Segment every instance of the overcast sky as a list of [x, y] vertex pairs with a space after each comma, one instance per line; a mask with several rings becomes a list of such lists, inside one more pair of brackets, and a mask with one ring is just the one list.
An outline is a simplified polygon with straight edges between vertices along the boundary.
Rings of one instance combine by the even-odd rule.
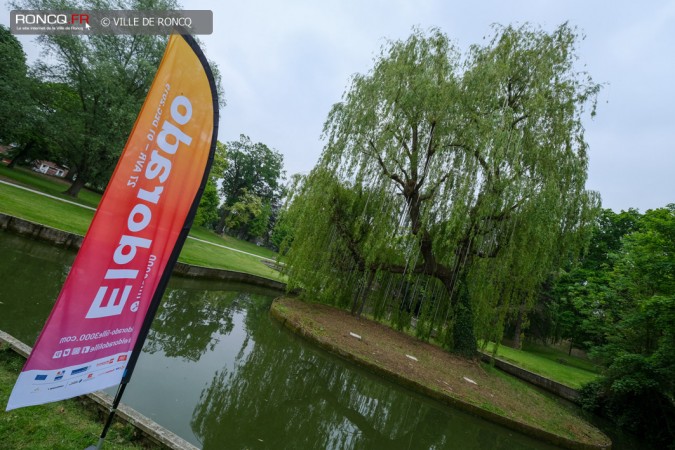
[[[320, 139], [323, 124], [331, 105], [340, 100], [352, 74], [368, 72], [385, 39], [406, 39], [414, 25], [423, 28], [438, 27], [464, 51], [473, 43], [481, 43], [493, 23], [510, 24], [532, 22], [549, 31], [566, 21], [582, 30], [587, 38], [579, 44], [579, 58], [596, 82], [607, 83], [600, 95], [597, 117], [585, 121], [586, 135], [590, 148], [589, 188], [600, 192], [604, 206], [616, 211], [634, 206], [643, 212], [675, 201], [675, 0], [640, 2], [634, 1], [504, 0], [500, 1], [400, 0], [308, 0], [184, 1], [184, 9], [211, 9], [214, 14], [214, 34], [202, 37], [208, 58], [216, 62], [221, 72], [227, 105], [221, 112], [219, 141], [238, 140], [239, 134], [246, 134], [255, 142], [262, 142], [284, 154], [286, 173], [308, 173], [316, 162], [325, 143]], [[21, 37], [31, 62], [38, 54], [29, 38]], [[0, 23], [9, 24], [9, 13], [5, 0]]]

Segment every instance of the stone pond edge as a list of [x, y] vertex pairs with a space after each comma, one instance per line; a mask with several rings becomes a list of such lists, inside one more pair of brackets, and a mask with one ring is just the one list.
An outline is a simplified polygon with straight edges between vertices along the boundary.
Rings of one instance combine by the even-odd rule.
[[270, 315], [284, 326], [296, 334], [333, 353], [347, 360], [366, 368], [372, 372], [391, 380], [401, 385], [446, 404], [532, 437], [538, 438], [547, 443], [574, 450], [588, 450], [611, 449], [611, 445], [596, 445], [579, 442], [500, 415], [472, 404], [467, 403], [424, 385], [401, 374], [389, 370], [345, 350], [321, 338], [300, 324], [290, 320], [281, 309], [276, 307], [280, 298], [275, 299], [270, 309]]

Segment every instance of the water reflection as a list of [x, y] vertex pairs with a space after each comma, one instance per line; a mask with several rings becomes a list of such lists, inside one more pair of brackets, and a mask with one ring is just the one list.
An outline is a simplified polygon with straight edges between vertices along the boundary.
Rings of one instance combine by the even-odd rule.
[[232, 300], [225, 297], [236, 297], [237, 291], [224, 295], [220, 292], [200, 291], [196, 295], [184, 289], [174, 289], [167, 292], [163, 300], [163, 307], [155, 319], [147, 340], [144, 350], [152, 354], [160, 350], [168, 357], [178, 357], [197, 362], [205, 352], [214, 350], [217, 340], [214, 336], [218, 334], [229, 334], [232, 330], [234, 325], [232, 319]]
[[75, 257], [74, 252], [0, 231], [0, 274], [2, 274], [0, 285], [0, 328], [25, 343], [32, 346], [36, 340], [48, 316]]
[[224, 442], [231, 443], [233, 448], [270, 448], [403, 449], [418, 448], [431, 449], [454, 448], [479, 449], [548, 448], [531, 440], [408, 392], [304, 344], [279, 326], [270, 322], [267, 305], [247, 310], [245, 322], [250, 339], [243, 342], [232, 368], [225, 367], [217, 371], [203, 392], [190, 422], [204, 449], [221, 449]]

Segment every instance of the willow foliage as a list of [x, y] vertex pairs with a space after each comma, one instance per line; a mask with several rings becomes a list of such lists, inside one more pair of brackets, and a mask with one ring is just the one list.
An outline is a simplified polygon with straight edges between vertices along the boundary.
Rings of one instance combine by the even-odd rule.
[[582, 119], [588, 106], [593, 116], [598, 87], [587, 74], [575, 71], [576, 32], [564, 23], [550, 34], [530, 26], [498, 28], [485, 46], [475, 45], [463, 56], [438, 29], [425, 33], [416, 29], [407, 40], [387, 42], [370, 73], [355, 75], [341, 102], [331, 108], [324, 130], [327, 143], [319, 163], [295, 196], [290, 212], [296, 227], [288, 261], [291, 287], [302, 287], [307, 295], [360, 312], [368, 300], [370, 311], [401, 326], [407, 326], [411, 317], [416, 318], [417, 331], [425, 338], [436, 332], [448, 346], [468, 355], [475, 351], [475, 330], [483, 338], [500, 339], [505, 319], [522, 305], [529, 305], [536, 289], [561, 259], [578, 251], [600, 200], [596, 193], [585, 190], [588, 158]]

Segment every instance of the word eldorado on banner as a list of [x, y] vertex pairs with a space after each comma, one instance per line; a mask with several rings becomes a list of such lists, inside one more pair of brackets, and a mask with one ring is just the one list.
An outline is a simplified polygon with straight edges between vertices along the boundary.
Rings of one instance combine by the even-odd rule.
[[146, 316], [151, 320], [190, 225], [203, 190], [213, 157], [217, 128], [217, 102], [213, 78], [205, 58], [191, 37], [173, 34], [170, 39], [153, 83], [84, 241], [50, 315], [15, 385], [6, 410], [70, 398], [119, 384], [136, 347], [138, 351], [145, 337], [143, 333]]

